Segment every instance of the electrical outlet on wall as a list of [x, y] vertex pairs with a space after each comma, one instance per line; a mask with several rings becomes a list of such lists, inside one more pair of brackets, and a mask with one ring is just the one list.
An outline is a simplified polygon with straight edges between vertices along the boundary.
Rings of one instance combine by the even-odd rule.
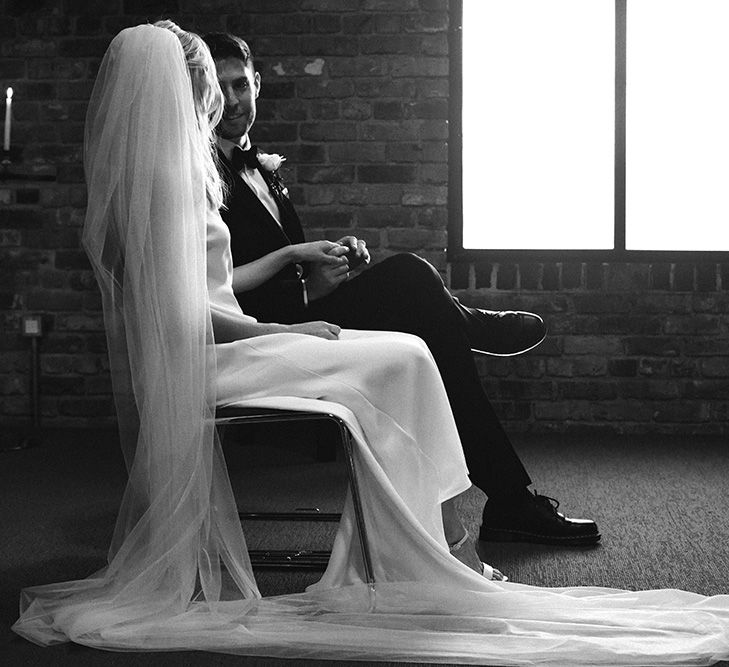
[[42, 334], [42, 319], [41, 315], [24, 315], [22, 318], [22, 322], [21, 331], [23, 336], [30, 337], [40, 337]]

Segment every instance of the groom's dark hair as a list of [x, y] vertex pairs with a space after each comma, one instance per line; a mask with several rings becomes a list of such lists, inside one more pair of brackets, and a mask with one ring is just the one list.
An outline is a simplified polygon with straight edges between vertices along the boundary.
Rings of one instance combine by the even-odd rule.
[[213, 33], [202, 36], [210, 50], [214, 60], [221, 60], [227, 58], [235, 58], [241, 60], [245, 66], [249, 66], [253, 67], [253, 60], [250, 48], [244, 40], [236, 36], [229, 33]]

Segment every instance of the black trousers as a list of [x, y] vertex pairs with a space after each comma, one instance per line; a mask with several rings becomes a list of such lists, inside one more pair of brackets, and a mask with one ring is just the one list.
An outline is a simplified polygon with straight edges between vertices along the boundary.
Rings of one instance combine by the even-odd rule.
[[332, 294], [312, 302], [307, 311], [307, 320], [324, 320], [346, 328], [397, 331], [415, 334], [426, 342], [437, 364], [447, 392], [462, 443], [472, 482], [492, 498], [521, 492], [531, 481], [483, 390], [476, 368], [470, 342], [481, 324], [446, 288], [439, 274], [431, 264], [414, 254], [402, 253], [385, 259], [338, 287]]

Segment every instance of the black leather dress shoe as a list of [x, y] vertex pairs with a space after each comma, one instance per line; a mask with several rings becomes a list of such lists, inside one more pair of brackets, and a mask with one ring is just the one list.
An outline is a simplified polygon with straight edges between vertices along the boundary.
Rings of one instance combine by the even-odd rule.
[[601, 536], [594, 521], [585, 519], [574, 519], [566, 517], [557, 511], [558, 501], [542, 495], [528, 493], [525, 499], [514, 503], [496, 503], [488, 501], [483, 512], [483, 520], [478, 540], [502, 542], [523, 542], [569, 546], [579, 546], [594, 545], [600, 540]]
[[520, 354], [534, 348], [544, 340], [547, 331], [545, 323], [539, 315], [523, 311], [494, 311], [472, 308], [472, 313], [481, 325], [481, 334], [472, 346], [475, 351], [496, 356], [508, 356]]

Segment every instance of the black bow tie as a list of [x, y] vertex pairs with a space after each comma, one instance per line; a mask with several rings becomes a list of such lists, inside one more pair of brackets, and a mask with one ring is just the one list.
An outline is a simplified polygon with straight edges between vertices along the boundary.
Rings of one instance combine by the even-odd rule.
[[239, 171], [244, 167], [251, 169], [256, 169], [260, 166], [257, 158], [258, 150], [256, 146], [252, 146], [246, 150], [243, 149], [236, 145], [233, 149], [231, 156], [231, 162], [235, 170]]

